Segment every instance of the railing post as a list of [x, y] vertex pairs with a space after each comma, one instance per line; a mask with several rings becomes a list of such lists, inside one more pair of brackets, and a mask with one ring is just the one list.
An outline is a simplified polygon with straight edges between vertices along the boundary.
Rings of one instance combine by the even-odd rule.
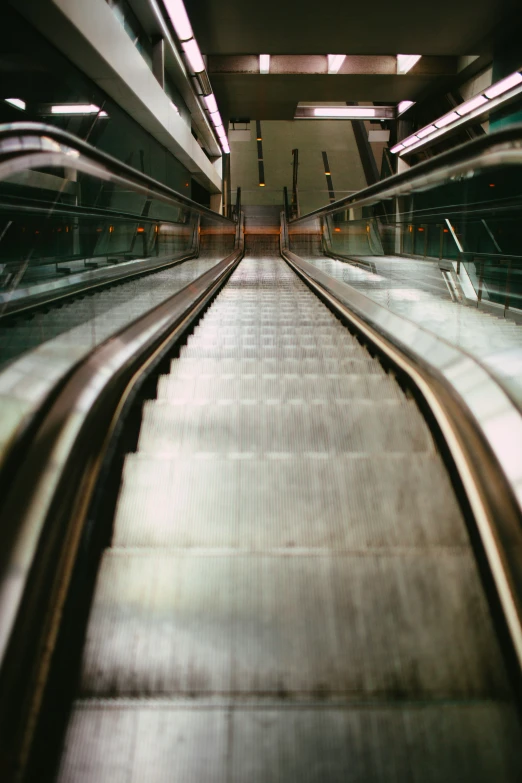
[[289, 209], [288, 194], [288, 190], [286, 186], [284, 186], [283, 191], [284, 205], [284, 209], [286, 220], [290, 219], [289, 218]]
[[484, 260], [480, 260], [479, 284], [478, 293], [477, 299], [479, 303], [480, 302], [482, 298], [483, 281], [484, 271]]
[[506, 286], [505, 305], [504, 316], [509, 308], [510, 300], [510, 287], [512, 267], [512, 260], [508, 258], [508, 270], [506, 282]]

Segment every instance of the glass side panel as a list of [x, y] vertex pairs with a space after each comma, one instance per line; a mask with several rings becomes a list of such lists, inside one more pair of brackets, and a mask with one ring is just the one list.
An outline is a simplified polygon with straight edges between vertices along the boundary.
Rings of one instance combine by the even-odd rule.
[[437, 186], [369, 205], [338, 208], [324, 214], [288, 223], [289, 248], [337, 279], [356, 288], [380, 304], [436, 333], [479, 358], [502, 382], [522, 407], [522, 240], [520, 230], [522, 211], [521, 166], [508, 164], [470, 172]]
[[[15, 156], [6, 153], [4, 127], [0, 163], [0, 366], [4, 367], [25, 352], [50, 341], [60, 340], [60, 350], [76, 359], [191, 282], [235, 250], [236, 224], [189, 201], [151, 180], [142, 181], [138, 173], [117, 171], [111, 175], [107, 159], [101, 160], [96, 152], [78, 151], [63, 145], [70, 164], [65, 168], [52, 160], [53, 153], [38, 153], [46, 165], [33, 166], [31, 154], [19, 151]], [[23, 307], [33, 307], [26, 316]], [[23, 141], [35, 144], [29, 136]], [[60, 297], [62, 303], [51, 303]]]

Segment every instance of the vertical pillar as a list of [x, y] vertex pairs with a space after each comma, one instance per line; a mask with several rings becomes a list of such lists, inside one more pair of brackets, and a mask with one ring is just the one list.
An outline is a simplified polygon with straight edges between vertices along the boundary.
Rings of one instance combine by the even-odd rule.
[[162, 88], [164, 88], [165, 76], [165, 57], [164, 38], [158, 38], [153, 41], [152, 56], [152, 71], [154, 76]]

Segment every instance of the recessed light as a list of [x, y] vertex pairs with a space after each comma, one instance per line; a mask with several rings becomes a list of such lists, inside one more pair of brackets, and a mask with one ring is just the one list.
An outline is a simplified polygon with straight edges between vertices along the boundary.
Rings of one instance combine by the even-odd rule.
[[344, 62], [346, 55], [343, 54], [339, 55], [327, 54], [328, 64], [328, 74], [337, 74]]
[[259, 70], [260, 74], [268, 74], [270, 69], [270, 54], [259, 54]]
[[413, 54], [412, 55], [398, 54], [397, 57], [397, 74], [405, 74], [410, 71], [417, 62], [421, 59], [421, 55], [417, 55]]
[[17, 98], [6, 98], [5, 101], [9, 104], [21, 110], [25, 110], [26, 108], [26, 103], [24, 100]]

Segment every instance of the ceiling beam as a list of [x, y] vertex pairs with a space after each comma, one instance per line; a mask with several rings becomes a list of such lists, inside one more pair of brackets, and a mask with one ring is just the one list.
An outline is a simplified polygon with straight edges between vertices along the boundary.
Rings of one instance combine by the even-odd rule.
[[[455, 76], [458, 72], [458, 58], [451, 56], [432, 56], [422, 57], [416, 65], [406, 74], [397, 74], [397, 62], [395, 56], [387, 55], [378, 56], [368, 55], [347, 55], [337, 75], [329, 74], [330, 78], [345, 75], [397, 75], [399, 79], [408, 76]], [[327, 55], [272, 55], [270, 59], [270, 75], [294, 74], [299, 75], [328, 75]], [[259, 74], [259, 54], [249, 55], [208, 55], [207, 66], [209, 74]]]

